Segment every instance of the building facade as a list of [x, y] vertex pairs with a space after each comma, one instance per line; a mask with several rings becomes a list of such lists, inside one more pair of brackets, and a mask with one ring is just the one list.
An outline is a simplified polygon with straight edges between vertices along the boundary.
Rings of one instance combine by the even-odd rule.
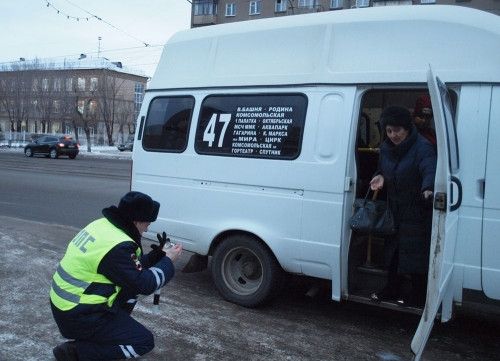
[[122, 64], [111, 62], [103, 58], [91, 60], [83, 56], [77, 61], [66, 61], [62, 64], [20, 61], [4, 65], [0, 71], [0, 135], [3, 141], [22, 136], [24, 140], [33, 138], [41, 134], [58, 134], [71, 135], [83, 144], [90, 141], [92, 145], [112, 145], [125, 139], [135, 132], [136, 121], [145, 91], [148, 77], [123, 68]]
[[427, 6], [438, 5], [451, 5], [464, 6], [478, 9], [500, 15], [500, 1], [496, 0], [192, 0], [192, 6], [191, 27], [197, 27], [242, 21], [266, 18], [327, 11], [335, 11], [366, 7], [386, 6], [411, 5]]

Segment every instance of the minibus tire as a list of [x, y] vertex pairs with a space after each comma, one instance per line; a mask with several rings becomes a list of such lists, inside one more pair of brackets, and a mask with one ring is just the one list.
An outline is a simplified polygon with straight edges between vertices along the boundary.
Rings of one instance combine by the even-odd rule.
[[213, 280], [218, 290], [226, 300], [247, 307], [255, 307], [265, 303], [275, 296], [283, 281], [284, 272], [271, 251], [262, 243], [255, 238], [246, 234], [230, 235], [218, 245], [214, 252], [211, 264]]

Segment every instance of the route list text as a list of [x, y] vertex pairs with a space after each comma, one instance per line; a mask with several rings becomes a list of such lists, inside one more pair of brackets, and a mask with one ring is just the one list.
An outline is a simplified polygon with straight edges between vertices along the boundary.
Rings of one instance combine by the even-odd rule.
[[246, 154], [276, 156], [280, 156], [284, 139], [289, 135], [290, 128], [293, 124], [293, 106], [281, 107], [283, 106], [276, 107], [271, 106], [267, 107], [237, 107], [234, 128], [233, 127], [231, 154]]

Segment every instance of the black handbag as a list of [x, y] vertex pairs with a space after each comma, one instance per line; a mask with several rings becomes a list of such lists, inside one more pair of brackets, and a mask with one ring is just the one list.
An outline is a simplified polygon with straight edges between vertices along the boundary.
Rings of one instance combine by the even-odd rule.
[[352, 230], [360, 234], [365, 235], [388, 236], [396, 233], [396, 228], [394, 218], [392, 212], [388, 206], [388, 202], [380, 200], [367, 199], [371, 189], [369, 188], [367, 193], [364, 199], [357, 199], [354, 204], [354, 212], [350, 220], [350, 226]]

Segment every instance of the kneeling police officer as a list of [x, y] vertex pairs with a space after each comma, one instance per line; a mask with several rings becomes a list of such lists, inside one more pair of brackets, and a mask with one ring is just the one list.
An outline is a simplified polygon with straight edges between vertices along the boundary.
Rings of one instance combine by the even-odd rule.
[[141, 236], [157, 218], [160, 204], [144, 193], [130, 192], [121, 198], [118, 207], [111, 206], [102, 210], [104, 217], [93, 222], [80, 231], [70, 243], [54, 275], [50, 295], [52, 313], [63, 337], [74, 340], [62, 343], [52, 350], [57, 360], [71, 361], [110, 360], [130, 358], [142, 356], [154, 348], [154, 338], [151, 332], [130, 316], [135, 305], [139, 294], [149, 295], [160, 289], [174, 276], [175, 270], [173, 263], [180, 257], [183, 245], [179, 244], [167, 249], [163, 247], [168, 240], [165, 232], [157, 235], [161, 246], [152, 245], [153, 250], [146, 254], [142, 253]]

